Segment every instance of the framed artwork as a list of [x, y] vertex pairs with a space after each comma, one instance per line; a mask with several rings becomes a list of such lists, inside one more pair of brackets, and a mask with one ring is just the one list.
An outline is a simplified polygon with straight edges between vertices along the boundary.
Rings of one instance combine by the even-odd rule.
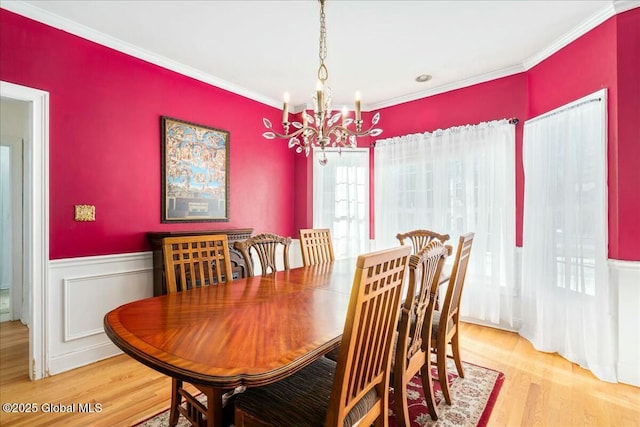
[[230, 135], [228, 131], [213, 128], [168, 117], [161, 116], [162, 180], [162, 193], [161, 197], [162, 211], [161, 223], [229, 221], [229, 145]]

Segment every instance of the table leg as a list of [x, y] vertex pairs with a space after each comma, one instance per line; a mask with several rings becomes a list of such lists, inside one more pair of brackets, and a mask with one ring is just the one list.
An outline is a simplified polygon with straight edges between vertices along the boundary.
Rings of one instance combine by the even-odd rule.
[[202, 387], [202, 391], [206, 394], [207, 398], [207, 427], [223, 427], [223, 411], [222, 398], [223, 392], [221, 389], [212, 387]]

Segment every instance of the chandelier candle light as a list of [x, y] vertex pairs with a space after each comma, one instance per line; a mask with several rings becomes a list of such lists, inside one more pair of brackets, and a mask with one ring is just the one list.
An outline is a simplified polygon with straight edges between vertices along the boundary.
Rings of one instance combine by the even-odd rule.
[[[324, 0], [320, 0], [320, 30], [319, 51], [320, 65], [318, 69], [318, 80], [315, 93], [313, 94], [314, 116], [308, 115], [306, 111], [302, 111], [302, 123], [295, 121], [289, 123], [289, 95], [285, 92], [282, 114], [282, 125], [284, 133], [275, 132], [269, 119], [263, 118], [263, 123], [269, 131], [262, 134], [265, 138], [270, 139], [280, 138], [287, 139], [289, 148], [295, 148], [297, 153], [305, 152], [307, 157], [312, 147], [319, 147], [323, 152], [323, 157], [318, 160], [322, 166], [328, 162], [324, 151], [326, 147], [351, 148], [356, 148], [356, 137], [369, 135], [374, 137], [381, 134], [382, 130], [374, 127], [379, 121], [380, 113], [375, 114], [368, 130], [362, 131], [361, 105], [360, 94], [356, 91], [355, 108], [355, 119], [348, 118], [346, 105], [341, 111], [332, 112], [332, 98], [331, 89], [325, 84], [328, 77], [328, 70], [325, 64], [325, 60], [327, 55]], [[293, 133], [289, 134], [290, 125], [296, 129]], [[353, 123], [356, 130], [348, 128]]]

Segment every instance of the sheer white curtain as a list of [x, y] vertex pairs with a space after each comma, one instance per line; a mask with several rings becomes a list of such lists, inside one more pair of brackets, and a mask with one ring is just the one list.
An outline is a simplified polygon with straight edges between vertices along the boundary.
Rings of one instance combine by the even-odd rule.
[[313, 223], [315, 228], [330, 228], [334, 249], [334, 254], [337, 259], [342, 258], [354, 257], [368, 251], [369, 233], [369, 149], [356, 149], [339, 152], [332, 150], [324, 150], [328, 161], [323, 167], [317, 160], [324, 155], [318, 151], [314, 151], [313, 182]]
[[616, 299], [609, 284], [607, 253], [606, 92], [601, 91], [544, 116], [526, 122], [524, 128], [525, 197], [524, 201], [522, 293], [523, 305], [523, 326], [520, 333], [542, 351], [556, 352], [590, 370], [600, 379], [617, 382], [615, 365], [617, 356]]
[[515, 240], [515, 126], [505, 119], [481, 124], [457, 127], [430, 133], [410, 135], [378, 141], [375, 148], [375, 235], [377, 248], [397, 246], [396, 233], [417, 229], [426, 229], [449, 234], [454, 247], [460, 234], [473, 231], [475, 235], [461, 305], [461, 314], [464, 318], [477, 320], [512, 329], [514, 325], [513, 304], [515, 279], [514, 266]]

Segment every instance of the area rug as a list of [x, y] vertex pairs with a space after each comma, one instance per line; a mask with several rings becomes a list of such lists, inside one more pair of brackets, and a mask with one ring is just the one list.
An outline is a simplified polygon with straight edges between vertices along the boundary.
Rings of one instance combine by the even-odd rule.
[[[486, 426], [504, 380], [504, 375], [500, 372], [468, 363], [463, 362], [464, 378], [458, 377], [454, 361], [448, 358], [449, 389], [453, 400], [452, 405], [447, 405], [444, 399], [439, 382], [434, 380], [435, 399], [438, 412], [438, 421], [433, 421], [429, 415], [423, 392], [421, 379], [417, 376], [413, 377], [408, 386], [408, 410], [411, 423], [411, 427], [438, 426], [449, 426], [482, 427]], [[389, 427], [397, 427], [394, 409], [394, 391], [390, 390], [390, 408]], [[433, 375], [438, 376], [434, 366]]]
[[[463, 362], [465, 378], [459, 378], [453, 360], [448, 360], [448, 368], [450, 388], [453, 398], [453, 404], [450, 406], [445, 403], [438, 381], [434, 382], [439, 418], [436, 422], [430, 418], [424, 397], [420, 378], [416, 375], [409, 384], [408, 396], [411, 427], [437, 426], [476, 427], [482, 427], [486, 426], [501, 387], [504, 381], [504, 375], [498, 371]], [[168, 426], [169, 409], [158, 414], [136, 425], [138, 427], [161, 427]], [[397, 427], [393, 403], [394, 395], [393, 390], [390, 390], [390, 406], [389, 427]], [[178, 427], [185, 427], [190, 424], [181, 416], [178, 423]], [[205, 400], [202, 394], [199, 399]]]

